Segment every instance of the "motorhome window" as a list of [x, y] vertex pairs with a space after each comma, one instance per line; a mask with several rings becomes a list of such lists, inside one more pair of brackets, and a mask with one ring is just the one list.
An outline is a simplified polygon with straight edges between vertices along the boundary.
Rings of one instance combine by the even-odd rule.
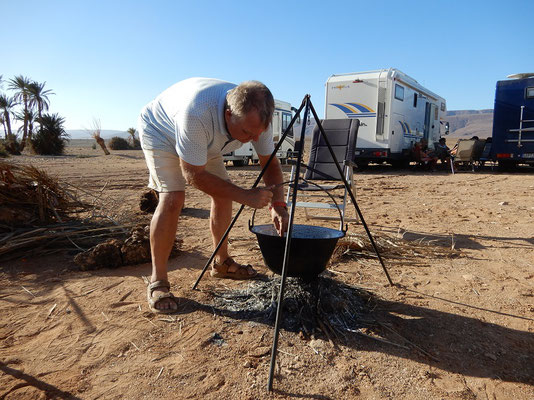
[[414, 93], [414, 100], [413, 107], [416, 108], [417, 106], [417, 99], [418, 97], [417, 93]]
[[403, 101], [404, 97], [404, 87], [401, 86], [397, 84], [395, 86], [395, 99], [397, 99], [401, 101]]
[[[290, 113], [283, 113], [282, 116], [282, 134], [286, 130], [290, 123], [292, 118]], [[289, 132], [287, 135], [292, 137], [293, 136], [293, 132]]]
[[534, 87], [528, 87], [526, 90], [526, 97], [527, 99], [531, 99], [534, 98]]
[[445, 104], [444, 102], [441, 102], [441, 111], [444, 112], [445, 112], [446, 109]]
[[436, 106], [434, 109], [434, 120], [438, 120], [438, 109]]

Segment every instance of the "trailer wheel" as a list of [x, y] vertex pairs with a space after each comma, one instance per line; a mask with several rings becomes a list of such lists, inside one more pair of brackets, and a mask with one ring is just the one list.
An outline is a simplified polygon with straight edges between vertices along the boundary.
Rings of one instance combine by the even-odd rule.
[[405, 169], [409, 167], [410, 163], [410, 161], [408, 160], [395, 160], [390, 162], [394, 169]]
[[517, 162], [508, 160], [499, 160], [498, 162], [498, 166], [499, 170], [504, 171], [512, 171], [516, 169], [517, 167]]
[[237, 167], [241, 167], [246, 165], [248, 164], [248, 160], [233, 160], [233, 166]]
[[359, 171], [366, 169], [368, 167], [369, 163], [369, 161], [365, 160], [360, 160], [355, 162], [357, 167]]

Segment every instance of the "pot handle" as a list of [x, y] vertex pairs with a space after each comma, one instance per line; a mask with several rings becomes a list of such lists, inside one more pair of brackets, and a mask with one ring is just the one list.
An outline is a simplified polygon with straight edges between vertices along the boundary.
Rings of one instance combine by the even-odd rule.
[[252, 231], [252, 229], [254, 226], [254, 220], [256, 212], [256, 209], [253, 209], [253, 213], [252, 214], [251, 219], [249, 219], [248, 224], [249, 230]]
[[[251, 230], [254, 226], [254, 222], [255, 214], [257, 209], [253, 209], [253, 213], [251, 219], [250, 218], [248, 222], [249, 230]], [[289, 183], [290, 184], [294, 182], [290, 180], [288, 180], [275, 185], [275, 187], [278, 187]]]
[[[322, 190], [329, 196], [333, 203], [336, 207], [339, 214], [341, 223], [340, 224], [340, 231], [346, 233], [348, 229], [348, 224], [345, 224], [344, 228], [343, 226], [343, 215], [340, 208], [335, 199], [327, 190], [316, 184], [315, 183], [302, 178], [301, 181], [307, 184], [311, 184]], [[256, 211], [258, 209], [253, 209], [253, 212], [251, 218], [248, 222], [249, 230], [251, 230], [254, 226], [254, 222]], [[283, 183], [283, 184], [288, 183], [292, 183], [295, 181], [288, 181]]]

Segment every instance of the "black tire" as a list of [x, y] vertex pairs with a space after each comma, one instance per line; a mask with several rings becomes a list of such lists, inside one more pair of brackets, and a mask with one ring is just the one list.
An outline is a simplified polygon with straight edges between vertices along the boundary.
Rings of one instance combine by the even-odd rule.
[[394, 169], [405, 169], [409, 167], [410, 163], [410, 161], [408, 160], [394, 160], [390, 162]]
[[236, 167], [240, 167], [244, 166], [248, 164], [248, 160], [233, 160], [233, 166]]
[[512, 171], [516, 169], [517, 168], [517, 164], [515, 161], [505, 160], [499, 160], [498, 163], [498, 169], [501, 171]]
[[357, 160], [359, 161], [355, 161], [356, 165], [359, 171], [364, 170], [368, 167], [369, 163], [369, 161], [365, 160]]

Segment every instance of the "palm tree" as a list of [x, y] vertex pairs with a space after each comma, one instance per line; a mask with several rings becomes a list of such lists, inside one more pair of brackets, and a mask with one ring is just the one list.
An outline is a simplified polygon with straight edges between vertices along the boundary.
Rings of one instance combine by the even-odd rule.
[[13, 113], [13, 108], [16, 104], [15, 99], [4, 94], [0, 94], [0, 108], [3, 112], [3, 118], [5, 126], [7, 129], [5, 139], [10, 139], [13, 135], [11, 129], [10, 115]]
[[37, 107], [37, 115], [40, 119], [42, 116], [42, 112], [48, 110], [50, 102], [49, 101], [48, 96], [54, 94], [51, 89], [45, 90], [44, 89], [46, 82], [40, 83], [35, 81], [28, 84], [29, 100], [29, 104], [30, 108]]
[[133, 140], [134, 138], [135, 140], [136, 129], [132, 127], [127, 130], [127, 133], [131, 135]]
[[[26, 112], [22, 111], [18, 113], [14, 114], [16, 119], [20, 121], [27, 121], [28, 131], [27, 142], [30, 142], [31, 139], [33, 134], [33, 128], [34, 122], [36, 122], [38, 116], [36, 114], [32, 109], [30, 109]], [[19, 127], [19, 133], [23, 128], [24, 127]]]
[[57, 114], [43, 114], [42, 116], [37, 118], [37, 122], [40, 124], [41, 128], [35, 135], [32, 141], [31, 141], [33, 149], [37, 154], [46, 155], [57, 155], [62, 154], [69, 137], [63, 126], [65, 119]]
[[2, 125], [4, 130], [5, 136], [3, 137], [7, 138], [7, 131], [4, 118], [2, 113], [1, 115], [0, 113], [0, 122]]
[[[24, 115], [26, 116], [29, 109], [29, 100], [30, 94], [28, 89], [31, 82], [29, 78], [20, 75], [10, 80], [9, 85], [9, 89], [16, 91], [14, 99], [24, 104]], [[28, 131], [28, 122], [25, 117], [23, 128], [24, 129], [22, 138], [20, 151], [23, 150], [26, 142]]]
[[136, 129], [132, 127], [127, 130], [127, 133], [131, 135], [128, 140], [131, 147], [134, 148], [136, 147], [136, 138], [135, 133], [136, 135]]

